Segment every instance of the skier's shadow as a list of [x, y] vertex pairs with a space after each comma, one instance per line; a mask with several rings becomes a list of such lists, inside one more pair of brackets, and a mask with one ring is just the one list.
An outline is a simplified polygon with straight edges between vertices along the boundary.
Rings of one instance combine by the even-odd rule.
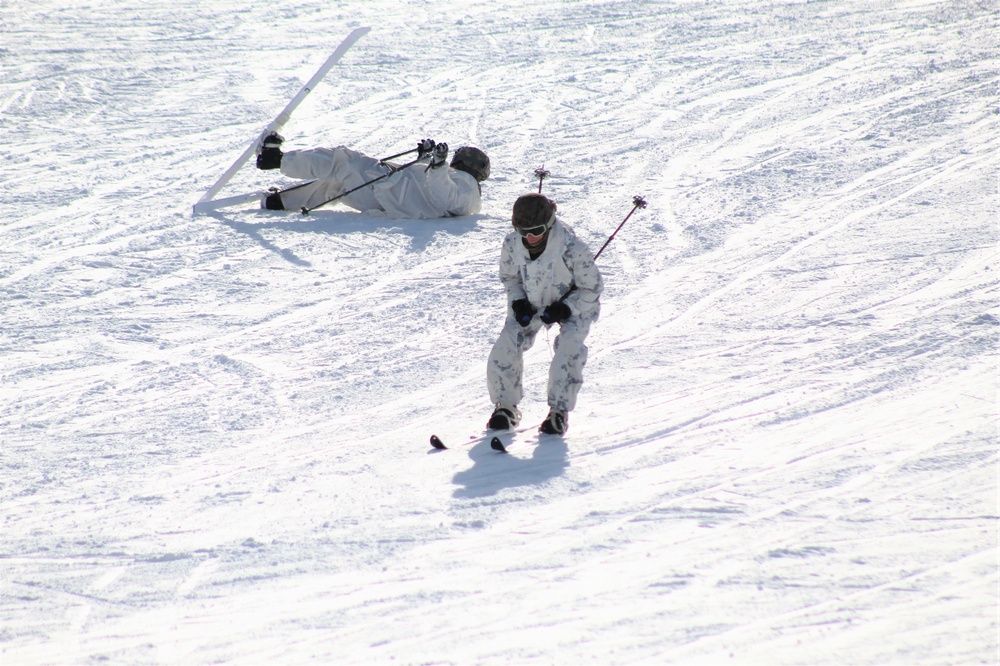
[[208, 214], [240, 234], [246, 235], [267, 250], [275, 253], [296, 266], [311, 267], [310, 263], [290, 250], [277, 247], [274, 243], [264, 237], [261, 232], [265, 230], [276, 230], [292, 233], [304, 233], [334, 235], [379, 232], [404, 235], [410, 238], [409, 252], [420, 252], [425, 250], [438, 232], [453, 235], [462, 235], [476, 230], [479, 221], [488, 217], [481, 214], [449, 218], [423, 219], [398, 219], [345, 211], [316, 211], [307, 215], [286, 212], [262, 211], [254, 211], [257, 217], [263, 218], [261, 222], [245, 222], [232, 219], [216, 211]]
[[[492, 450], [488, 441], [479, 442], [469, 450], [469, 456], [473, 461], [473, 467], [454, 474], [453, 483], [459, 487], [453, 493], [454, 498], [474, 498], [494, 495], [504, 489], [524, 486], [539, 485], [564, 474], [569, 465], [567, 443], [560, 437], [542, 436], [538, 443], [525, 444], [515, 443], [510, 454], [499, 453]], [[527, 446], [534, 446], [530, 457], [518, 456]]]

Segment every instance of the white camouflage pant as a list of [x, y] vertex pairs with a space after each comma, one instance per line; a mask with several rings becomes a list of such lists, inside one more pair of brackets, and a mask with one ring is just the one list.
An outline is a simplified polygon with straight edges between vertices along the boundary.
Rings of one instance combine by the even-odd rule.
[[[489, 356], [487, 368], [487, 383], [492, 403], [515, 407], [522, 399], [523, 353], [532, 347], [538, 332], [543, 325], [536, 316], [527, 327], [522, 327], [509, 315]], [[589, 332], [590, 322], [579, 322], [574, 318], [559, 324], [560, 331], [554, 342], [554, 354], [549, 368], [548, 391], [548, 404], [550, 408], [569, 412], [575, 407], [578, 394], [583, 382], [583, 370], [587, 360], [588, 349], [584, 342]]]
[[[322, 157], [321, 163], [325, 169], [328, 163], [332, 164], [332, 175], [328, 178], [320, 179], [291, 186], [281, 191], [281, 200], [285, 210], [298, 210], [303, 207], [313, 208], [344, 192], [358, 187], [366, 182], [390, 172], [389, 168], [381, 164], [378, 159], [344, 147], [333, 149], [317, 149], [297, 151], [300, 155], [299, 164], [309, 167], [309, 156], [315, 154]], [[340, 203], [360, 211], [377, 210], [383, 208], [375, 197], [373, 187], [363, 187], [339, 199]], [[312, 175], [306, 167], [299, 173], [283, 168], [281, 173], [296, 178], [311, 178]]]

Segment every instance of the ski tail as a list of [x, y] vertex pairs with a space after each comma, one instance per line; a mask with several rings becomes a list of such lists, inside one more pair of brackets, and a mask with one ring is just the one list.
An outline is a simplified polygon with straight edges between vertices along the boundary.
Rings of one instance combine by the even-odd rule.
[[202, 213], [228, 207], [260, 200], [262, 196], [266, 195], [266, 192], [250, 192], [245, 194], [230, 197], [226, 197], [209, 201], [196, 203], [194, 206], [194, 213]]

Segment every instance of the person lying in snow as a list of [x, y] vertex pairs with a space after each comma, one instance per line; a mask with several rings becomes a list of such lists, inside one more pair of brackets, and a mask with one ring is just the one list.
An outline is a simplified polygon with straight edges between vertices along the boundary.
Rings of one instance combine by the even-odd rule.
[[514, 230], [505, 237], [502, 246], [499, 275], [507, 293], [508, 311], [504, 326], [488, 358], [487, 381], [490, 398], [496, 408], [487, 424], [490, 429], [514, 428], [522, 417], [517, 407], [522, 397], [523, 353], [531, 347], [540, 328], [558, 323], [561, 329], [554, 342], [554, 354], [549, 368], [548, 391], [549, 414], [538, 429], [543, 433], [561, 435], [567, 431], [569, 412], [574, 408], [583, 380], [583, 370], [589, 350], [584, 343], [591, 325], [599, 316], [603, 279], [590, 250], [569, 227], [556, 217], [556, 204], [541, 194], [532, 193], [520, 196], [513, 205], [512, 218]]
[[263, 170], [278, 169], [286, 176], [307, 181], [263, 196], [260, 207], [271, 210], [310, 210], [344, 193], [381, 177], [378, 181], [347, 194], [336, 200], [360, 211], [380, 211], [383, 215], [394, 218], [424, 219], [475, 214], [481, 210], [481, 183], [490, 176], [490, 160], [480, 149], [468, 146], [454, 152], [450, 165], [445, 164], [449, 150], [447, 144], [425, 139], [417, 143], [418, 161], [407, 168], [401, 168], [345, 147], [281, 151], [283, 137], [272, 132], [261, 143], [257, 157], [257, 167]]

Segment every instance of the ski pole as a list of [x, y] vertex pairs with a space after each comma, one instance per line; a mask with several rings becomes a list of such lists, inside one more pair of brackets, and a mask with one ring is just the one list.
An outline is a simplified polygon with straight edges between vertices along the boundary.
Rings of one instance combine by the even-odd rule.
[[550, 175], [550, 171], [544, 170], [544, 164], [542, 168], [536, 169], [534, 172], [535, 177], [539, 178], [538, 190], [539, 195], [542, 190], [542, 183], [544, 179]]
[[[594, 257], [595, 262], [603, 251], [635, 211], [637, 208], [646, 208], [647, 202], [640, 196], [633, 197], [633, 208], [625, 217], [618, 227], [607, 240]], [[577, 288], [574, 282], [570, 287], [568, 291], [558, 300], [563, 303], [570, 295], [576, 291]]]
[[614, 238], [618, 232], [624, 225], [635, 211], [639, 208], [646, 208], [647, 202], [640, 196], [635, 196], [633, 199], [633, 208], [626, 216], [600, 249], [594, 256], [594, 260], [596, 260], [607, 246]]
[[395, 173], [415, 164], [420, 161], [423, 157], [418, 157], [417, 159], [402, 165], [401, 166], [356, 187], [337, 195], [310, 208], [302, 205], [301, 209], [302, 215], [307, 215], [313, 210], [325, 205], [372, 184], [389, 177]]

